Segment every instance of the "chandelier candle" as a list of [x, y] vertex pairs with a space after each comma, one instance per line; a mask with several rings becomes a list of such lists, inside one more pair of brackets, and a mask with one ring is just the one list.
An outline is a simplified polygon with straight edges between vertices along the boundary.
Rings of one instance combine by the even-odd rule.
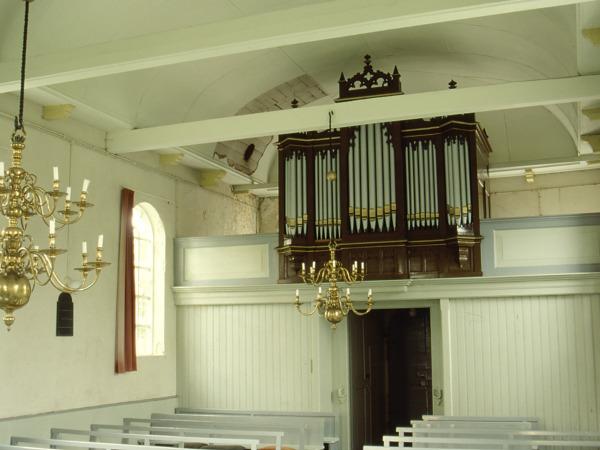
[[[358, 262], [354, 262], [349, 272], [341, 262], [336, 260], [335, 255], [337, 244], [332, 240], [329, 244], [330, 259], [316, 273], [316, 263], [313, 261], [308, 274], [304, 263], [302, 263], [300, 276], [305, 283], [319, 287], [311, 310], [303, 311], [298, 288], [296, 289], [295, 308], [302, 314], [308, 316], [316, 313], [324, 317], [331, 324], [331, 328], [335, 329], [337, 324], [351, 311], [355, 314], [360, 316], [369, 313], [373, 306], [372, 290], [368, 291], [366, 307], [365, 311], [360, 311], [355, 308], [350, 297], [350, 289], [346, 288], [345, 295], [341, 295], [337, 282], [344, 282], [349, 285], [363, 281], [366, 274], [364, 262], [361, 262], [360, 271], [358, 269]], [[322, 296], [323, 292], [320, 284], [326, 280], [329, 284], [325, 296]]]

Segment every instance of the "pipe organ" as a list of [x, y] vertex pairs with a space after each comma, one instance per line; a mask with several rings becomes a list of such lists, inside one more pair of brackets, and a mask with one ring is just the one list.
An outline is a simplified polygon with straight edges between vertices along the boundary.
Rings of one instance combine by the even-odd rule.
[[[487, 136], [476, 121], [473, 113], [453, 116], [385, 123], [367, 124], [348, 128], [288, 134], [279, 136], [280, 221], [280, 282], [295, 282], [299, 280], [297, 273], [302, 263], [323, 262], [327, 259], [327, 244], [332, 239], [337, 241], [341, 261], [348, 266], [355, 260], [366, 260], [368, 268], [368, 279], [465, 276], [481, 275], [479, 218], [489, 213], [489, 202], [482, 175], [486, 172], [488, 155], [491, 151]], [[363, 71], [346, 80], [342, 73], [339, 102], [378, 95], [402, 95], [399, 73], [395, 67], [391, 74], [373, 70], [367, 55]]]

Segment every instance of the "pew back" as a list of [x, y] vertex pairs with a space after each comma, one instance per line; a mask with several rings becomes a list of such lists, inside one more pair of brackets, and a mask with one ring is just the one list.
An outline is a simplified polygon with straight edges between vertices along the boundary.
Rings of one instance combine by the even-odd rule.
[[[21, 444], [35, 444], [31, 447], [59, 449], [64, 448], [98, 449], [105, 450], [173, 450], [172, 446], [150, 445], [128, 444], [108, 442], [99, 442], [72, 440], [54, 439], [49, 439], [12, 436], [10, 442], [11, 446], [18, 446]], [[252, 450], [258, 450], [259, 441], [255, 439], [238, 439], [210, 437], [203, 437], [203, 442], [207, 444], [244, 446]]]
[[319, 418], [268, 417], [208, 414], [151, 414], [150, 426], [170, 426], [181, 427], [239, 429], [245, 430], [254, 429], [267, 429], [285, 432], [283, 444], [298, 448], [303, 450], [306, 446], [319, 449], [323, 447], [324, 437], [323, 421]]
[[259, 431], [251, 430], [230, 430], [208, 429], [189, 430], [175, 429], [157, 429], [149, 427], [138, 427], [146, 430], [120, 430], [111, 429], [80, 430], [57, 428], [51, 428], [51, 439], [60, 439], [66, 436], [86, 436], [90, 441], [111, 442], [118, 442], [134, 444], [142, 442], [146, 445], [161, 443], [175, 444], [179, 447], [184, 447], [184, 443], [193, 443], [204, 442], [205, 437], [225, 437], [258, 439], [261, 445], [270, 444], [274, 445], [277, 450], [281, 450], [281, 440], [284, 432]]

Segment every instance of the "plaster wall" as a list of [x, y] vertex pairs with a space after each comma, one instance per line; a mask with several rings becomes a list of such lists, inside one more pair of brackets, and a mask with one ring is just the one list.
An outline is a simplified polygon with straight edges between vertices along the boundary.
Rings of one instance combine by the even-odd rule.
[[[38, 184], [43, 187], [51, 186], [52, 166], [58, 165], [63, 189], [69, 184], [78, 196], [84, 177], [91, 180], [88, 199], [97, 206], [87, 210], [80, 223], [59, 231], [57, 245], [70, 251], [57, 260], [58, 272], [77, 280], [77, 273], [72, 269], [80, 264], [81, 241], [85, 240], [93, 246], [99, 233], [104, 233], [104, 258], [114, 264], [105, 269], [95, 287], [88, 291], [74, 295], [74, 337], [55, 337], [55, 312], [58, 293], [51, 287], [37, 287], [31, 297], [29, 304], [16, 312], [16, 320], [11, 331], [0, 328], [0, 399], [0, 441], [6, 442], [9, 434], [21, 430], [30, 435], [48, 435], [48, 425], [87, 426], [95, 413], [89, 413], [108, 404], [97, 417], [115, 422], [121, 418], [123, 412], [142, 413], [145, 407], [134, 406], [156, 399], [169, 399], [168, 408], [176, 403], [176, 384], [175, 309], [171, 292], [173, 250], [172, 241], [175, 234], [175, 183], [172, 178], [115, 157], [102, 151], [103, 134], [81, 124], [63, 123], [54, 127], [54, 131], [44, 130], [30, 121], [41, 123], [38, 107], [27, 105], [27, 142], [23, 162], [24, 167], [38, 175]], [[148, 201], [156, 208], [164, 224], [167, 247], [165, 281], [165, 355], [138, 358], [138, 371], [119, 375], [114, 374], [115, 318], [120, 193], [122, 186], [134, 189], [138, 200]], [[8, 140], [12, 130], [12, 120], [3, 113], [5, 97], [0, 102], [0, 135], [7, 137], [0, 145], [0, 160], [9, 162]], [[33, 218], [28, 230], [41, 247], [47, 242], [47, 227], [37, 218]], [[117, 408], [115, 404], [132, 406]], [[167, 408], [162, 402], [158, 408]]]
[[178, 181], [175, 188], [177, 203], [176, 216], [178, 237], [208, 236], [223, 235], [253, 234], [258, 232], [258, 200], [252, 194], [232, 194], [227, 186], [221, 184], [210, 188], [204, 188], [193, 183]]
[[259, 233], [278, 233], [278, 227], [279, 197], [267, 197], [259, 199]]
[[555, 174], [535, 175], [534, 183], [527, 183], [523, 177], [515, 177], [494, 179], [490, 180], [491, 202], [491, 212], [492, 218], [530, 217], [600, 212], [600, 170], [586, 170], [580, 171]]

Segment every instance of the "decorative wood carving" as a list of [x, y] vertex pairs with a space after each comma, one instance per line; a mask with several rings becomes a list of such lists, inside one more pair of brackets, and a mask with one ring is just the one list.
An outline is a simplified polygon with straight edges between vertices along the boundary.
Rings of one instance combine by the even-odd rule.
[[384, 95], [391, 95], [404, 94], [401, 90], [400, 75], [396, 66], [394, 68], [392, 74], [373, 69], [370, 55], [365, 55], [364, 60], [364, 66], [363, 70], [346, 80], [342, 71], [339, 82], [339, 97], [336, 101], [342, 101], [365, 97]]

